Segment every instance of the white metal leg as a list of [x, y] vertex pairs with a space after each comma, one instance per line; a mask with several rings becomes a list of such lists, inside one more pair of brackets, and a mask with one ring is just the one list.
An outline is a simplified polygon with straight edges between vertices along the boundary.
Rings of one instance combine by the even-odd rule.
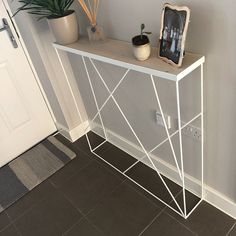
[[92, 147], [87, 133], [85, 134], [89, 147], [89, 148], [92, 153], [93, 149]]
[[151, 79], [155, 94], [157, 101], [162, 117], [166, 132], [168, 139], [172, 152], [176, 166], [181, 180], [182, 180], [183, 177], [180, 171], [179, 165], [176, 157], [175, 151], [173, 147], [172, 141], [170, 137], [166, 122], [162, 108], [158, 94], [154, 80], [153, 75], [151, 75]]
[[[82, 56], [83, 63], [86, 71], [87, 77], [89, 81], [90, 87], [92, 92], [96, 107], [97, 110], [99, 110], [98, 102], [97, 101], [93, 86], [91, 80], [88, 70], [84, 57]], [[99, 114], [98, 112], [99, 116], [102, 126], [105, 137], [106, 141], [107, 140], [107, 136], [103, 121], [100, 111]], [[91, 148], [91, 144], [90, 142], [90, 146]], [[88, 136], [87, 139], [89, 140]]]
[[186, 203], [185, 186], [185, 181], [184, 170], [183, 153], [182, 135], [181, 122], [181, 118], [180, 103], [179, 86], [179, 81], [176, 81], [176, 90], [177, 104], [178, 122], [178, 130], [179, 136], [180, 154], [181, 161], [182, 177], [183, 177], [182, 180], [183, 198], [184, 212], [184, 214], [185, 219], [187, 215], [186, 212]]
[[204, 197], [204, 85], [203, 68], [203, 64], [201, 64], [201, 171], [202, 177], [201, 175], [202, 180], [201, 181], [202, 187], [201, 192], [202, 190], [202, 200]]

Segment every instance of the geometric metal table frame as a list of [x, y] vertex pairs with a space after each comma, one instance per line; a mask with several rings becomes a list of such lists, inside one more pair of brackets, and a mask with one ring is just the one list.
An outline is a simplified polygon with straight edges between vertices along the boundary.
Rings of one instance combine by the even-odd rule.
[[[203, 181], [204, 178], [203, 173], [204, 162], [203, 161], [204, 152], [203, 117], [203, 64], [206, 58], [202, 57], [198, 62], [198, 63], [188, 67], [184, 72], [176, 76], [176, 79], [168, 78], [175, 83], [176, 93], [176, 98], [178, 121], [178, 129], [170, 135], [164, 116], [162, 107], [157, 90], [154, 75], [148, 72], [153, 88], [157, 104], [160, 110], [164, 125], [167, 137], [166, 139], [159, 143], [149, 151], [147, 151], [123, 111], [118, 102], [113, 95], [119, 88], [122, 83], [127, 77], [128, 73], [136, 68], [126, 63], [124, 64], [117, 61], [116, 63], [108, 58], [98, 57], [90, 53], [68, 50], [67, 46], [62, 46], [55, 43], [53, 45], [55, 49], [69, 87], [75, 103], [77, 111], [81, 120], [82, 118], [80, 111], [77, 105], [76, 99], [73, 95], [73, 91], [62, 59], [60, 55], [59, 50], [76, 54], [81, 56], [93, 97], [96, 106], [97, 112], [96, 114], [90, 122], [92, 122], [99, 117], [105, 137], [104, 141], [95, 147], [92, 147], [87, 133], [89, 127], [86, 128], [86, 137], [89, 145], [90, 151], [115, 169], [161, 202], [186, 219], [187, 219], [201, 202], [204, 196]], [[145, 156], [137, 161], [124, 171], [121, 171], [98, 155], [95, 151], [98, 148], [108, 141], [106, 130], [101, 113], [109, 100], [113, 100], [119, 111], [135, 137], [140, 146], [145, 154]], [[198, 118], [202, 119], [201, 120], [201, 194], [200, 199], [196, 205], [187, 214], [186, 199], [185, 177], [183, 155], [182, 132], [183, 129]], [[179, 82], [199, 66], [200, 66], [201, 90], [201, 109], [199, 113], [188, 122], [182, 125], [181, 120], [180, 99]], [[154, 150], [158, 148], [166, 142], [169, 142], [179, 177], [182, 183], [183, 205], [183, 210], [179, 205], [155, 164], [154, 164], [150, 155]], [[127, 175], [127, 171], [145, 158], [147, 157], [156, 173], [161, 180], [179, 210], [178, 211], [161, 199]], [[125, 67], [126, 71], [112, 91], [108, 87], [106, 83], [94, 62], [96, 60]], [[109, 95], [103, 104], [99, 107], [94, 89], [88, 69], [85, 58], [89, 60], [107, 91]], [[180, 159], [180, 166], [177, 160], [176, 155], [171, 138], [176, 135], [179, 135]]]

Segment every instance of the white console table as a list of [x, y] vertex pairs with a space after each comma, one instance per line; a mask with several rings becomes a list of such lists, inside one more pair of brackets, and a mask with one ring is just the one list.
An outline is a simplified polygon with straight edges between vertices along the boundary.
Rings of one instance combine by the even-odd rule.
[[[60, 51], [75, 54], [81, 56], [86, 73], [97, 109], [97, 113], [92, 120], [93, 121], [99, 116], [105, 136], [105, 141], [100, 144], [96, 147], [92, 148], [87, 134], [86, 135], [91, 151], [101, 159], [138, 185], [150, 194], [162, 202], [176, 212], [185, 218], [187, 218], [201, 202], [203, 198], [203, 146], [204, 142], [203, 137], [203, 65], [205, 61], [205, 57], [200, 55], [190, 53], [186, 53], [183, 63], [182, 68], [176, 68], [164, 62], [157, 57], [157, 49], [152, 47], [152, 53], [150, 58], [143, 62], [137, 61], [132, 54], [132, 45], [129, 43], [121, 41], [109, 39], [105, 42], [96, 44], [92, 44], [86, 39], [80, 39], [78, 42], [65, 46], [54, 43], [53, 45], [56, 50], [58, 57], [66, 77], [67, 81], [73, 95], [73, 89], [70, 83], [70, 79], [68, 75], [62, 59], [60, 56]], [[127, 175], [127, 171], [139, 162], [140, 160], [136, 162], [125, 171], [121, 171], [106, 161], [94, 151], [108, 141], [106, 134], [106, 130], [101, 113], [102, 110], [110, 99], [113, 100], [130, 129], [136, 138], [140, 146], [152, 165], [154, 169], [168, 191], [177, 207], [178, 211], [141, 185]], [[119, 88], [120, 84], [125, 80], [127, 75], [132, 70], [150, 75], [150, 79], [152, 83], [156, 101], [160, 109], [164, 124], [167, 137], [162, 143], [160, 143], [150, 151], [146, 150], [140, 139], [133, 128], [119, 104], [113, 95], [115, 91]], [[192, 209], [187, 213], [186, 206], [186, 199], [185, 176], [183, 160], [182, 129], [199, 117], [201, 120], [201, 193], [200, 199]], [[182, 209], [165, 182], [162, 176], [154, 164], [150, 155], [151, 151], [160, 146], [165, 142], [169, 142], [178, 173], [182, 183], [183, 195], [183, 209]], [[179, 85], [179, 81], [183, 79], [200, 66], [201, 98], [201, 111], [187, 123], [182, 126], [181, 119], [180, 102]], [[164, 116], [162, 107], [154, 80], [155, 80], [154, 75], [159, 78], [174, 81], [176, 88], [176, 97], [178, 120], [178, 129], [175, 133], [170, 135]], [[112, 91], [108, 87], [95, 64], [94, 65], [94, 60], [96, 60], [110, 64], [116, 65], [126, 69], [125, 73]], [[103, 105], [99, 107], [90, 76], [85, 60], [85, 58], [88, 58], [109, 94], [109, 95]], [[179, 141], [181, 162], [179, 166], [171, 138], [175, 134], [179, 134]], [[78, 107], [77, 108], [78, 113], [81, 117]], [[76, 100], [74, 96], [75, 103], [76, 105]]]

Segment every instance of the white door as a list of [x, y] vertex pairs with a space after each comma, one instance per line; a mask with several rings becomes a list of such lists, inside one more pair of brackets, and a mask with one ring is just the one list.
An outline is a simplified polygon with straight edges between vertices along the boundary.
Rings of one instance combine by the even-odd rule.
[[0, 0], [0, 28], [4, 27], [3, 20], [8, 23], [18, 46], [15, 49], [7, 31], [8, 30], [0, 30], [0, 167], [4, 165], [34, 145], [52, 133], [56, 131], [56, 128], [39, 88], [30, 66], [25, 55], [22, 47], [17, 37], [10, 19], [4, 7], [2, 0]]

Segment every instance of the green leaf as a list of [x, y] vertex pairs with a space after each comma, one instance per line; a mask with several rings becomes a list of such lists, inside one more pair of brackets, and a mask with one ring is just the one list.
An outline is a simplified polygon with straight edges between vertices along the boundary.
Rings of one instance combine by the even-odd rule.
[[145, 27], [145, 24], [143, 22], [141, 25], [141, 31], [143, 31]]
[[151, 32], [143, 32], [143, 34], [148, 34], [149, 35], [153, 33]]
[[22, 3], [22, 6], [18, 8], [16, 12], [12, 15], [14, 16], [20, 12], [21, 11], [26, 11], [31, 14], [38, 15], [36, 16], [41, 16], [39, 19], [51, 17], [62, 17], [66, 15], [70, 7], [74, 1], [75, 0], [19, 0], [20, 3]]

